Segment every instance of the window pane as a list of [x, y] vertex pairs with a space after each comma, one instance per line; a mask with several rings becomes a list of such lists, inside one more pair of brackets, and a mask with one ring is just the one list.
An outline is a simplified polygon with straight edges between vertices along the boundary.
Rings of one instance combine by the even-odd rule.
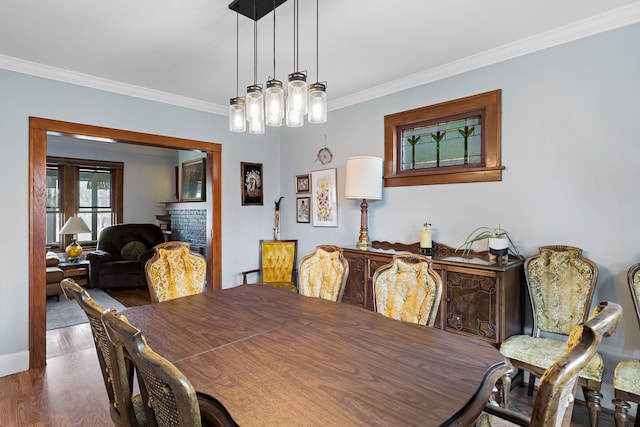
[[47, 177], [46, 182], [47, 186], [46, 193], [46, 205], [47, 209], [60, 209], [60, 195], [59, 174], [57, 168], [53, 168], [47, 167]]
[[85, 208], [89, 207], [98, 208], [110, 208], [111, 204], [111, 174], [107, 171], [94, 171], [80, 170], [79, 197], [79, 208]]
[[62, 213], [58, 212], [53, 212], [47, 211], [46, 216], [46, 245], [49, 247], [60, 247], [60, 238], [59, 231], [63, 225], [61, 224], [62, 218]]
[[91, 233], [81, 234], [78, 239], [80, 241], [91, 241], [96, 242], [101, 231], [105, 228], [113, 225], [113, 216], [111, 210], [101, 209], [92, 210], [90, 209], [80, 209], [79, 216], [84, 220], [92, 231]]

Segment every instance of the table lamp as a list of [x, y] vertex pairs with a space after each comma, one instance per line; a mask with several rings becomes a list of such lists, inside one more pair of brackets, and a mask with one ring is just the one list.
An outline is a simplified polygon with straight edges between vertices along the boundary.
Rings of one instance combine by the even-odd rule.
[[62, 235], [72, 235], [72, 242], [66, 247], [65, 252], [68, 257], [72, 260], [77, 260], [82, 253], [82, 248], [77, 241], [77, 235], [83, 233], [90, 233], [91, 230], [81, 217], [70, 217], [59, 232]]
[[382, 159], [377, 157], [361, 156], [347, 158], [346, 170], [345, 199], [353, 199], [362, 200], [361, 207], [361, 226], [359, 240], [356, 246], [360, 249], [366, 249], [372, 246], [368, 231], [368, 205], [367, 200], [382, 200]]

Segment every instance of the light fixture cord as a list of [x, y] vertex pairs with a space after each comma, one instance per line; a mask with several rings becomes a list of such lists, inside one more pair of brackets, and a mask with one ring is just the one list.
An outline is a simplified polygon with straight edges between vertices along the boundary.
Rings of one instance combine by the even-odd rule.
[[316, 73], [317, 77], [316, 81], [320, 82], [319, 77], [319, 0], [316, 0]]
[[275, 81], [276, 77], [276, 1], [274, 0], [273, 3], [273, 78]]
[[254, 30], [254, 85], [257, 85], [257, 28], [256, 9], [255, 0], [254, 0], [253, 5]]
[[239, 96], [239, 12], [237, 12], [236, 19], [236, 41], [237, 39], [236, 48], [236, 98], [240, 97]]
[[298, 30], [299, 26], [298, 17], [298, 0], [294, 0], [294, 57], [294, 70], [298, 73], [298, 66], [299, 54], [298, 49], [299, 45], [298, 36]]

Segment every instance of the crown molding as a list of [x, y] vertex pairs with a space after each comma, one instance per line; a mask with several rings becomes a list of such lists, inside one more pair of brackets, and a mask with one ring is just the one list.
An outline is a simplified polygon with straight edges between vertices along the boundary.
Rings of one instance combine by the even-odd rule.
[[[636, 3], [569, 25], [482, 52], [460, 60], [449, 63], [337, 99], [329, 101], [329, 111], [333, 111], [459, 74], [593, 35], [640, 22], [640, 3]], [[228, 106], [216, 104], [143, 87], [119, 82], [7, 56], [0, 55], [0, 68], [21, 73], [120, 94], [225, 116], [228, 115]]]
[[636, 4], [624, 7], [572, 24], [514, 42], [430, 69], [340, 98], [333, 100], [329, 100], [328, 110], [333, 111], [429, 83], [466, 72], [573, 41], [611, 30], [640, 22], [640, 2]]
[[0, 68], [21, 73], [53, 80], [105, 91], [187, 108], [222, 115], [228, 115], [228, 107], [195, 99], [143, 87], [119, 82], [59, 68], [49, 66], [4, 55], [0, 55]]

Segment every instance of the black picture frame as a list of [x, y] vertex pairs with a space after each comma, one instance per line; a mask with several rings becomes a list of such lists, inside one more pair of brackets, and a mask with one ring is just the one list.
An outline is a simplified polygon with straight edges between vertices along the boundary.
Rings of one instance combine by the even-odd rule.
[[310, 223], [311, 211], [310, 206], [311, 197], [298, 197], [296, 200], [296, 223]]
[[311, 174], [304, 174], [302, 175], [296, 175], [296, 179], [295, 184], [296, 194], [311, 194]]
[[206, 201], [206, 181], [205, 172], [206, 158], [199, 159], [183, 162], [182, 165], [180, 200], [181, 202], [200, 201]]
[[263, 206], [263, 164], [257, 163], [241, 162], [241, 198], [242, 206]]

